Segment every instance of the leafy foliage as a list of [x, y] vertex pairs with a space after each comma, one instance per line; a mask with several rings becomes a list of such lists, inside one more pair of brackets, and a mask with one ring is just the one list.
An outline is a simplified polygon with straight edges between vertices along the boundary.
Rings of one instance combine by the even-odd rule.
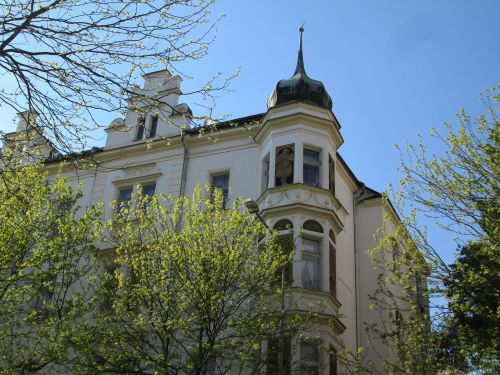
[[[434, 328], [442, 344], [436, 354], [442, 367], [454, 371], [472, 369], [481, 373], [497, 373], [499, 364], [498, 329], [500, 318], [498, 306], [499, 284], [498, 274], [499, 270], [500, 207], [500, 121], [498, 117], [499, 87], [485, 91], [481, 98], [488, 112], [473, 119], [462, 110], [458, 117], [458, 126], [446, 125], [448, 131], [445, 137], [434, 130], [432, 136], [445, 149], [441, 156], [430, 154], [422, 140], [418, 146], [409, 145], [402, 159], [402, 170], [405, 176], [401, 183], [402, 189], [397, 197], [401, 207], [406, 203], [412, 208], [410, 215], [404, 218], [408, 233], [429, 265], [430, 296], [447, 298], [448, 305], [439, 300], [433, 310], [435, 315]], [[440, 258], [439, 253], [427, 240], [426, 231], [416, 223], [420, 214], [430, 217], [436, 225], [459, 236], [459, 251], [455, 262], [449, 266]]]
[[498, 355], [500, 351], [500, 256], [498, 248], [487, 243], [476, 242], [465, 245], [460, 249], [457, 259], [450, 267], [450, 275], [444, 279], [445, 292], [449, 302], [450, 317], [448, 318], [444, 335], [453, 335], [459, 346], [461, 356], [468, 359], [473, 366], [480, 366], [487, 372], [493, 373], [500, 370], [500, 363], [498, 363]]
[[223, 195], [217, 190], [210, 199], [204, 199], [202, 191], [199, 187], [192, 198], [136, 197], [130, 209], [123, 207], [107, 224], [107, 240], [111, 250], [110, 258], [102, 260], [110, 272], [104, 272], [93, 319], [89, 319], [86, 329], [73, 335], [72, 342], [78, 353], [73, 364], [80, 373], [110, 372], [123, 373], [207, 374], [212, 369], [217, 373], [242, 372], [244, 366], [257, 371], [264, 362], [261, 345], [264, 339], [278, 335], [278, 303], [281, 290], [273, 287], [277, 271], [289, 261], [266, 228], [246, 211], [241, 200], [236, 198], [232, 209], [225, 209]]
[[66, 353], [63, 343], [65, 333], [74, 328], [85, 309], [85, 281], [91, 274], [95, 235], [97, 230], [99, 210], [95, 209], [80, 214], [77, 204], [81, 192], [74, 192], [62, 178], [57, 178], [49, 184], [46, 174], [42, 173], [39, 165], [17, 165], [0, 174], [0, 346], [0, 361], [3, 373], [18, 373], [22, 370], [36, 371], [64, 360]]
[[[377, 237], [380, 242], [370, 253], [373, 263], [379, 271], [377, 290], [370, 296], [371, 307], [379, 316], [379, 321], [365, 326], [370, 339], [370, 348], [361, 348], [358, 353], [341, 353], [341, 360], [352, 373], [364, 373], [433, 374], [437, 372], [497, 374], [500, 369], [498, 340], [500, 323], [500, 310], [498, 304], [500, 293], [499, 219], [500, 215], [500, 121], [498, 117], [499, 87], [489, 90], [481, 97], [487, 108], [487, 114], [473, 119], [463, 111], [458, 115], [458, 126], [446, 124], [447, 134], [443, 135], [434, 130], [431, 138], [443, 152], [438, 155], [431, 153], [421, 137], [417, 145], [408, 144], [405, 151], [401, 151], [401, 169], [404, 174], [399, 192], [392, 191], [397, 210], [388, 216]], [[440, 258], [440, 249], [435, 249], [427, 239], [427, 230], [418, 222], [424, 216], [432, 220], [435, 225], [459, 236], [459, 249], [455, 263], [449, 265]], [[364, 359], [364, 349], [377, 352], [380, 343], [388, 344], [391, 351], [380, 356], [384, 368]], [[386, 202], [387, 212], [392, 212], [393, 206]], [[438, 302], [429, 308], [428, 300]]]

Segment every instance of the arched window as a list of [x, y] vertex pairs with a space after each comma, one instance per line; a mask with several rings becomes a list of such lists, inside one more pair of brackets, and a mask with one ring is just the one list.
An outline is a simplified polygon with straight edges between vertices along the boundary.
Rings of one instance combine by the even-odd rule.
[[[320, 268], [322, 252], [322, 238], [311, 234], [305, 234], [302, 239], [302, 259], [303, 263], [302, 278], [302, 287], [308, 289], [321, 290]], [[323, 233], [323, 228], [319, 223], [313, 220], [307, 220], [302, 227], [305, 230], [311, 232]]]
[[281, 231], [293, 229], [293, 225], [291, 221], [287, 219], [281, 219], [274, 225], [273, 229], [279, 231]]
[[317, 222], [313, 220], [307, 220], [303, 225], [303, 229], [316, 232], [323, 233], [323, 229], [321, 225]]

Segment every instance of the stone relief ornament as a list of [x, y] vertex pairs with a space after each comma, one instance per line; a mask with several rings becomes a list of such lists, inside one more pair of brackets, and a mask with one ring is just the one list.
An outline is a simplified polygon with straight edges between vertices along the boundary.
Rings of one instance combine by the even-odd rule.
[[276, 166], [275, 170], [276, 178], [276, 186], [280, 186], [289, 184], [293, 183], [294, 156], [294, 145], [288, 145], [276, 148]]

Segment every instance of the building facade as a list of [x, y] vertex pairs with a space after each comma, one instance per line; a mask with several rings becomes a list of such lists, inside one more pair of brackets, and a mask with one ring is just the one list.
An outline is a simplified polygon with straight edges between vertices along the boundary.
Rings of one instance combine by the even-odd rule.
[[[73, 186], [81, 185], [83, 196], [81, 206], [91, 206], [99, 202], [105, 202], [105, 215], [109, 218], [113, 213], [109, 201], [126, 201], [135, 193], [139, 184], [147, 194], [162, 193], [176, 196], [192, 194], [198, 184], [210, 183], [222, 189], [228, 197], [243, 196], [256, 202], [263, 218], [274, 228], [292, 230], [294, 249], [292, 272], [292, 291], [303, 306], [322, 306], [321, 313], [335, 320], [335, 324], [305, 333], [333, 350], [349, 349], [354, 352], [361, 346], [370, 347], [363, 324], [376, 322], [381, 318], [370, 309], [368, 295], [375, 291], [378, 274], [366, 252], [376, 244], [374, 235], [379, 228], [387, 224], [384, 219], [385, 214], [395, 215], [379, 194], [359, 181], [337, 151], [343, 143], [341, 127], [332, 110], [332, 101], [322, 83], [308, 77], [304, 67], [301, 36], [297, 65], [292, 77], [278, 82], [268, 101], [266, 112], [198, 128], [190, 127], [191, 109], [181, 102], [181, 79], [165, 70], [145, 74], [143, 88], [134, 88], [141, 99], [130, 98], [130, 109], [124, 118], [115, 119], [106, 130], [107, 136], [105, 146], [82, 154], [79, 158], [93, 161], [92, 166], [75, 174], [71, 169], [62, 173]], [[294, 342], [296, 363], [307, 360], [317, 374], [335, 374], [337, 369], [333, 358], [310, 347], [310, 342], [300, 342]], [[389, 346], [379, 343], [376, 355], [369, 352], [368, 357], [381, 367], [382, 359], [391, 355]], [[49, 146], [45, 151], [47, 170], [57, 173], [60, 157], [50, 154]], [[26, 126], [21, 124], [18, 132], [24, 131]]]

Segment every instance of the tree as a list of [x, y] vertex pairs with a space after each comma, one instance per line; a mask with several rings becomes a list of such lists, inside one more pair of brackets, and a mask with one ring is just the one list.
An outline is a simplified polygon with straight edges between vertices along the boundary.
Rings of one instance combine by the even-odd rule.
[[[447, 135], [442, 135], [434, 129], [432, 137], [444, 151], [441, 155], [431, 154], [421, 138], [417, 146], [410, 144], [401, 153], [401, 169], [404, 175], [399, 192], [390, 190], [399, 219], [390, 214], [377, 236], [379, 244], [369, 252], [375, 267], [380, 271], [376, 291], [370, 296], [371, 308], [380, 316], [379, 323], [365, 325], [370, 339], [370, 347], [361, 349], [356, 353], [344, 352], [338, 353], [339, 361], [352, 373], [384, 374], [388, 372], [400, 374], [433, 374], [441, 370], [447, 373], [466, 373], [470, 371], [486, 374], [497, 374], [500, 369], [499, 327], [500, 267], [499, 241], [500, 195], [500, 121], [498, 117], [499, 87], [487, 91], [482, 97], [488, 112], [474, 120], [463, 111], [458, 116], [458, 126], [447, 124]], [[437, 226], [460, 236], [455, 263], [446, 264], [427, 238], [426, 229], [419, 223], [424, 216]], [[381, 357], [383, 368], [365, 358], [365, 350], [377, 353], [380, 343], [388, 345], [391, 351]], [[434, 299], [435, 304], [429, 307], [428, 301]]]
[[[445, 366], [455, 363], [472, 367], [486, 373], [496, 373], [500, 365], [499, 360], [500, 356], [497, 328], [500, 324], [498, 301], [500, 290], [498, 279], [500, 259], [499, 249], [500, 229], [500, 168], [500, 121], [498, 117], [499, 87], [487, 91], [481, 97], [487, 108], [487, 113], [473, 119], [462, 110], [458, 117], [458, 126], [446, 125], [448, 133], [444, 136], [434, 130], [432, 136], [444, 149], [442, 156], [430, 155], [422, 139], [417, 146], [409, 145], [406, 153], [402, 154], [402, 170], [404, 177], [401, 183], [401, 190], [397, 196], [400, 203], [409, 203], [412, 208], [410, 215], [404, 219], [412, 239], [430, 266], [431, 295], [443, 296], [448, 299], [447, 305], [440, 304], [435, 307], [440, 323], [435, 325], [440, 329], [443, 343], [447, 343], [439, 355]], [[416, 224], [418, 215], [423, 215], [433, 220], [438, 226], [459, 236], [459, 251], [455, 262], [449, 266], [440, 258], [439, 253], [427, 240], [425, 230]], [[452, 358], [447, 364], [446, 353], [458, 354], [463, 358], [456, 361]]]
[[242, 200], [236, 199], [231, 208], [225, 208], [224, 196], [218, 189], [206, 200], [199, 187], [191, 199], [183, 197], [177, 199], [154, 196], [134, 197], [135, 204], [119, 206], [115, 217], [107, 223], [107, 239], [112, 257], [103, 260], [103, 273], [100, 291], [96, 295], [95, 309], [85, 329], [68, 336], [76, 354], [72, 364], [79, 373], [103, 372], [149, 374], [192, 374], [237, 373], [249, 368], [256, 372], [265, 362], [265, 353], [262, 349], [263, 342], [279, 335], [279, 301], [282, 290], [275, 287], [277, 273], [290, 260], [277, 245], [275, 236], [243, 208]]
[[[374, 248], [369, 250], [368, 254], [377, 273], [376, 287], [369, 297], [370, 303], [369, 307], [374, 313], [374, 318], [368, 322], [362, 322], [368, 342], [354, 353], [347, 350], [337, 353], [338, 360], [346, 370], [346, 373], [359, 374], [381, 374], [430, 375], [435, 374], [437, 370], [435, 358], [439, 342], [436, 332], [432, 326], [429, 313], [429, 290], [427, 286], [427, 277], [429, 273], [429, 265], [416, 246], [403, 224], [393, 215], [389, 213], [385, 219], [386, 223], [376, 234], [378, 242]], [[385, 196], [386, 205], [390, 205]]]
[[[57, 151], [65, 152], [81, 146], [91, 130], [104, 125], [97, 121], [99, 113], [125, 111], [125, 99], [134, 98], [139, 102], [145, 97], [134, 88], [133, 81], [139, 73], [165, 67], [179, 74], [180, 64], [201, 58], [205, 55], [212, 40], [215, 23], [210, 16], [210, 10], [213, 0], [194, 1], [190, 0], [118, 0], [106, 1], [84, 0], [79, 1], [59, 0], [2, 0], [0, 14], [0, 74], [12, 78], [15, 84], [13, 89], [3, 88], [0, 92], [0, 106], [8, 106], [20, 113], [28, 113], [28, 124], [36, 124], [37, 133], [45, 133]], [[219, 75], [215, 75], [209, 82], [193, 92], [207, 99], [216, 90], [225, 88], [229, 80], [218, 81]], [[149, 97], [149, 104], [155, 102]]]
[[0, 271], [0, 364], [1, 372], [7, 374], [19, 373], [23, 371], [36, 372], [53, 364], [64, 363], [67, 352], [63, 342], [64, 332], [77, 326], [85, 308], [85, 280], [92, 274], [95, 232], [99, 210], [93, 209], [81, 214], [77, 205], [80, 194], [67, 186], [64, 179], [56, 178], [49, 184], [46, 174], [42, 172], [40, 165], [17, 165], [9, 167], [0, 174]]
[[[460, 345], [459, 354], [470, 361], [473, 366], [479, 366], [485, 371], [497, 372], [500, 368], [498, 361], [500, 350], [500, 286], [500, 257], [498, 253], [498, 248], [487, 243], [479, 242], [473, 242], [460, 247], [456, 261], [450, 267], [450, 275], [444, 278], [444, 285], [446, 296], [449, 302], [448, 306], [450, 314], [447, 320], [443, 334], [447, 336], [451, 335]], [[449, 345], [442, 345], [445, 350], [449, 349]]]

